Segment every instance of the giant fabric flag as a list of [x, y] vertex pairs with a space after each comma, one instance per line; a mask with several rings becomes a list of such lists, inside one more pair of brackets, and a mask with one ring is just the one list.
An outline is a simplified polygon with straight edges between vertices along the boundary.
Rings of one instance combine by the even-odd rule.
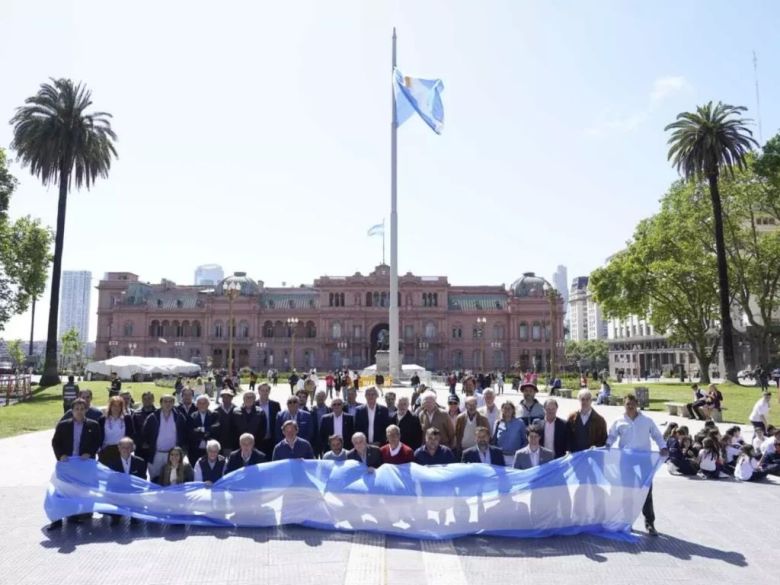
[[76, 514], [92, 512], [122, 514], [153, 522], [225, 527], [263, 527], [296, 524], [319, 529], [349, 531], [359, 530], [424, 539], [442, 539], [473, 534], [527, 537], [597, 533], [627, 538], [632, 524], [639, 515], [654, 474], [661, 461], [658, 453], [599, 449], [582, 452], [524, 471], [481, 464], [460, 464], [426, 467], [415, 464], [384, 465], [371, 474], [359, 462], [284, 460], [247, 467], [227, 475], [209, 487], [199, 482], [163, 488], [135, 477], [112, 471], [93, 460], [72, 459], [57, 463], [45, 500], [45, 511], [52, 521]]
[[393, 79], [396, 107], [396, 116], [395, 123], [399, 126], [416, 112], [438, 135], [442, 133], [444, 122], [444, 116], [441, 93], [444, 89], [442, 81], [438, 79], [431, 80], [408, 77], [403, 76], [397, 68], [393, 72]]

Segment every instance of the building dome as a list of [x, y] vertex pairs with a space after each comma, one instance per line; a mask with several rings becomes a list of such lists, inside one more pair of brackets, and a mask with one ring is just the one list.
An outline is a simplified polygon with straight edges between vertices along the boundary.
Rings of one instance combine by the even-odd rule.
[[548, 286], [543, 278], [536, 276], [534, 272], [525, 272], [522, 277], [516, 280], [511, 284], [510, 289], [515, 297], [537, 297], [544, 296], [546, 290]]
[[258, 295], [260, 292], [260, 286], [251, 278], [247, 276], [246, 272], [234, 272], [233, 275], [229, 276], [222, 280], [216, 288], [216, 293], [222, 295], [226, 294], [228, 284], [234, 282], [238, 283], [240, 287], [240, 295], [247, 296]]

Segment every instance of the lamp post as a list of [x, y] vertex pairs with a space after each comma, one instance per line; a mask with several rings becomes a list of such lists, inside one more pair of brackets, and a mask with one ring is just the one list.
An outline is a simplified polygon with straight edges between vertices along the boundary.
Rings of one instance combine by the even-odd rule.
[[119, 344], [120, 343], [116, 340], [110, 340], [108, 343], [109, 348], [108, 351], [108, 356], [109, 358], [113, 355], [114, 349], [112, 348], [116, 348]]
[[[259, 354], [262, 350], [264, 353], [267, 346], [266, 342], [259, 341], [255, 344], [258, 350], [258, 357], [259, 359]], [[266, 364], [264, 359], [264, 361], [263, 366], [267, 365]], [[258, 362], [259, 364], [259, 360], [258, 358]]]
[[[418, 341], [417, 346], [420, 352], [427, 351], [429, 347], [429, 342], [426, 341], [421, 339], [418, 339]], [[428, 365], [426, 358], [426, 364], [425, 365], [425, 366], [427, 370]], [[427, 354], [426, 352], [426, 357], [427, 358]]]
[[229, 303], [228, 336], [228, 358], [227, 362], [229, 375], [233, 375], [233, 334], [235, 325], [233, 311], [233, 302], [240, 292], [241, 286], [239, 282], [232, 280], [225, 284], [225, 291], [228, 297]]
[[477, 323], [477, 332], [480, 339], [480, 369], [484, 371], [484, 330], [487, 319], [484, 317], [478, 317], [476, 321]]
[[[349, 345], [348, 341], [342, 340], [337, 343], [337, 347], [341, 353], [345, 353], [348, 349]], [[348, 357], [342, 357], [342, 367], [348, 367], [348, 363], [349, 361]]]
[[137, 344], [135, 343], [129, 343], [128, 346], [131, 356], [135, 355], [134, 354], [135, 349], [137, 348]]
[[291, 344], [290, 361], [290, 370], [293, 371], [294, 369], [294, 352], [295, 328], [299, 322], [299, 318], [291, 317], [286, 320], [286, 322], [290, 331]]
[[173, 344], [176, 349], [176, 353], [177, 357], [180, 357], [182, 353], [182, 349], [185, 345], [185, 342], [181, 341], [177, 341]]
[[[502, 342], [500, 341], [494, 341], [490, 344], [494, 351], [494, 352], [502, 349]], [[503, 368], [503, 361], [499, 366], [499, 367]]]

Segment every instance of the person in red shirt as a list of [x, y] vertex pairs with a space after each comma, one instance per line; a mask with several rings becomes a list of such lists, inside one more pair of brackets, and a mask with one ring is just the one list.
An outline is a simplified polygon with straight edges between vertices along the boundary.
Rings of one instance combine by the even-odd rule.
[[414, 452], [410, 447], [400, 441], [401, 434], [399, 426], [394, 425], [389, 425], [386, 429], [386, 434], [388, 442], [380, 448], [383, 463], [398, 464], [411, 463], [414, 459]]
[[332, 398], [334, 386], [334, 377], [332, 372], [330, 372], [325, 376], [326, 388], [328, 398]]

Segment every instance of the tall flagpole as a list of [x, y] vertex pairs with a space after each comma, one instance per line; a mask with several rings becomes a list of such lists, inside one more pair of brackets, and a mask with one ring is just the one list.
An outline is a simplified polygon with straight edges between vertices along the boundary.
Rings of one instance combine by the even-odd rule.
[[383, 216], [382, 229], [382, 263], [384, 266], [386, 257], [385, 254], [385, 240], [386, 236], [385, 229], [385, 220]]
[[[399, 319], [398, 296], [398, 231], [397, 200], [397, 132], [395, 91], [391, 81], [392, 103], [391, 132], [391, 215], [390, 290], [389, 327], [389, 369], [395, 383], [400, 382], [401, 372], [399, 354]], [[394, 26], [392, 41], [392, 63], [391, 80], [396, 66], [396, 31]]]

